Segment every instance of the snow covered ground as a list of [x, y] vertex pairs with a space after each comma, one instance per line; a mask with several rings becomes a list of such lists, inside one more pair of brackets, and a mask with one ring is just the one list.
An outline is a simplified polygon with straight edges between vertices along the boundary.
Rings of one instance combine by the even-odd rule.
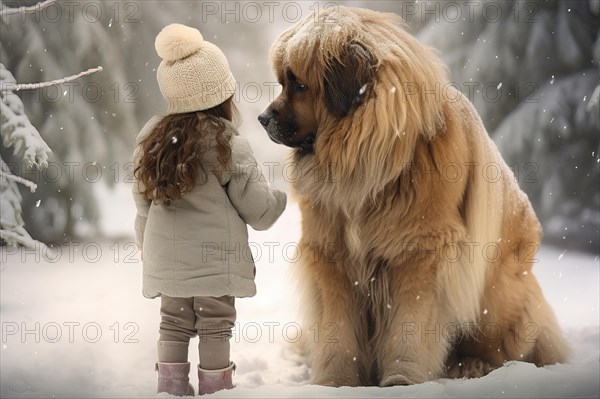
[[[52, 255], [43, 251], [1, 250], [1, 303], [0, 310], [2, 327], [1, 372], [0, 397], [155, 397], [156, 375], [154, 371], [155, 349], [159, 317], [159, 301], [144, 299], [141, 294], [141, 264], [131, 239], [115, 241], [73, 243]], [[292, 202], [282, 217], [270, 231], [258, 233], [251, 231], [251, 241], [259, 245], [261, 252], [256, 252], [258, 293], [256, 297], [238, 300], [238, 322], [232, 345], [232, 359], [239, 365], [233, 382], [238, 386], [232, 391], [216, 393], [213, 397], [336, 397], [462, 397], [561, 397], [596, 398], [600, 395], [599, 380], [599, 262], [597, 257], [543, 246], [534, 270], [573, 347], [572, 360], [567, 364], [539, 368], [523, 362], [512, 362], [481, 379], [467, 380], [438, 380], [415, 386], [383, 388], [372, 387], [332, 388], [308, 385], [310, 370], [290, 348], [298, 333], [298, 304], [294, 299], [292, 282], [288, 274], [295, 244], [299, 237], [299, 210]], [[132, 231], [133, 214], [124, 206], [120, 219], [114, 217], [106, 224], [120, 227], [122, 231]], [[198, 361], [194, 345], [190, 345], [189, 358], [193, 365]], [[192, 382], [195, 386], [198, 378], [192, 373]], [[126, 189], [120, 194], [125, 199]]]

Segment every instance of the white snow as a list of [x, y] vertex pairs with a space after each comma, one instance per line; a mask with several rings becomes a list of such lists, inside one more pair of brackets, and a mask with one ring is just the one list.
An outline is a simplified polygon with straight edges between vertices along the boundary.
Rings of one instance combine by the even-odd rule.
[[[43, 251], [1, 249], [1, 304], [2, 334], [0, 397], [155, 397], [156, 374], [154, 366], [159, 314], [159, 300], [144, 299], [141, 293], [141, 265], [135, 244], [131, 241], [74, 242], [51, 253]], [[300, 330], [293, 285], [288, 273], [293, 265], [286, 262], [286, 250], [299, 240], [299, 209], [291, 202], [282, 218], [267, 232], [251, 232], [251, 241], [261, 246], [256, 250], [258, 295], [252, 298], [237, 300], [238, 318], [232, 342], [232, 358], [238, 365], [234, 391], [215, 393], [214, 398], [235, 397], [303, 397], [371, 397], [468, 398], [491, 397], [599, 397], [599, 261], [591, 255], [543, 246], [534, 272], [568, 336], [574, 351], [570, 363], [539, 368], [525, 362], [511, 362], [482, 379], [462, 380], [441, 379], [414, 386], [382, 388], [374, 387], [332, 388], [309, 385], [310, 369], [292, 349]], [[112, 220], [113, 225], [123, 224], [121, 231], [132, 228], [132, 210], [122, 205], [120, 221]], [[197, 363], [196, 341], [190, 345], [189, 358], [192, 364]], [[191, 381], [196, 386], [198, 377], [192, 372]]]

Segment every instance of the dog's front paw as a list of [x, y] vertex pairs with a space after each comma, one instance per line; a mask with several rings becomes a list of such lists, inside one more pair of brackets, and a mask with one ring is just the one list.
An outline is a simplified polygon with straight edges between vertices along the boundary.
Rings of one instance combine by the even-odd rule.
[[425, 373], [417, 363], [411, 362], [403, 362], [399, 363], [395, 363], [385, 371], [382, 378], [380, 379], [379, 386], [383, 387], [399, 385], [411, 385], [421, 383], [426, 381], [429, 379], [427, 373]]
[[486, 375], [495, 368], [487, 362], [481, 359], [477, 358], [470, 357], [466, 357], [455, 363], [448, 368], [447, 377], [452, 378], [477, 378], [482, 377]]
[[313, 379], [312, 383], [316, 385], [329, 386], [334, 387], [351, 386], [353, 387], [362, 385], [358, 377], [353, 378], [346, 376], [336, 376], [338, 377], [330, 376], [323, 376], [321, 377], [317, 377]]
[[409, 378], [403, 375], [397, 374], [399, 375], [391, 375], [382, 379], [379, 385], [379, 386], [384, 387], [394, 386], [401, 385], [412, 385], [416, 383]]

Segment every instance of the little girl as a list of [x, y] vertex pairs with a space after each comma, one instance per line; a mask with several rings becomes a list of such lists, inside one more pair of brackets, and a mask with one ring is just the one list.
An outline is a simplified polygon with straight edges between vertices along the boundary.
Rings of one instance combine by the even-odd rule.
[[232, 122], [235, 109], [232, 99], [236, 83], [225, 57], [219, 48], [205, 40], [197, 29], [173, 23], [164, 28], [156, 38], [155, 47], [162, 60], [157, 71], [158, 85], [168, 104], [167, 114], [160, 118], [155, 116], [144, 126], [138, 137], [134, 156], [136, 180], [133, 191], [138, 213], [135, 221], [136, 241], [143, 252], [143, 295], [149, 298], [161, 297], [161, 319], [158, 344], [158, 391], [180, 396], [195, 394], [189, 381], [188, 345], [191, 337], [199, 336], [199, 395], [232, 388], [232, 375], [235, 365], [230, 359], [230, 340], [236, 316], [235, 297], [249, 297], [255, 294], [255, 267], [248, 245], [247, 223], [258, 231], [269, 228], [283, 212], [286, 204], [286, 194], [270, 188], [257, 165], [247, 140], [238, 134]]

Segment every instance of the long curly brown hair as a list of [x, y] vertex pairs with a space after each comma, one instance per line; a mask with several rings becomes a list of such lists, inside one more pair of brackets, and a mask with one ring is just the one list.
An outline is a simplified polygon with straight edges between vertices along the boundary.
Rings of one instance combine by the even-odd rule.
[[[233, 122], [237, 115], [237, 111], [231, 97], [224, 102], [212, 108], [201, 111], [168, 115], [162, 118], [148, 135], [140, 143], [141, 155], [134, 170], [134, 175], [141, 184], [141, 194], [157, 203], [168, 205], [173, 201], [180, 199], [184, 194], [192, 190], [195, 185], [205, 183], [208, 175], [202, 163], [203, 158], [207, 151], [216, 148], [218, 165], [226, 170], [231, 154], [231, 149], [230, 145], [231, 135], [227, 130], [225, 124], [220, 118]], [[214, 137], [216, 141], [208, 139]]]

